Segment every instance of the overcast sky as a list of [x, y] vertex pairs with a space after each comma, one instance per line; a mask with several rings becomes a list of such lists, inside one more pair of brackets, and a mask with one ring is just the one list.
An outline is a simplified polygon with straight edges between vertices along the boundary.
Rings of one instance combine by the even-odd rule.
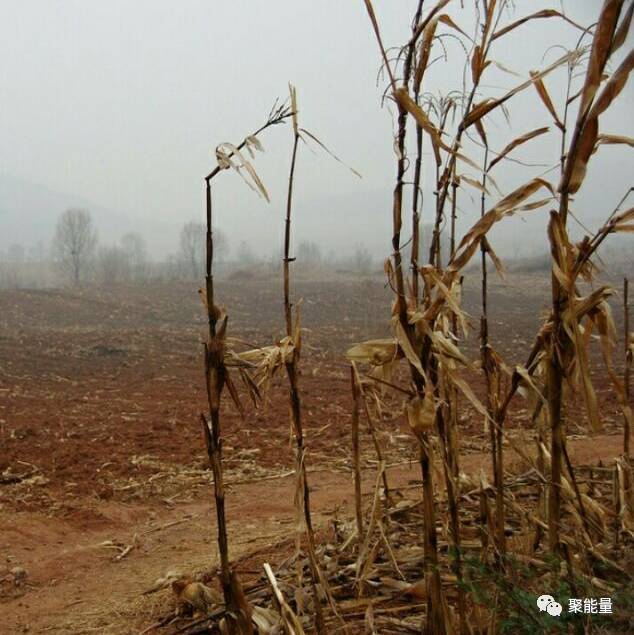
[[[237, 142], [261, 124], [276, 97], [286, 97], [288, 80], [298, 87], [301, 122], [364, 176], [361, 180], [324, 155], [301, 148], [297, 185], [297, 236], [314, 238], [340, 251], [358, 238], [388, 253], [391, 189], [393, 185], [392, 114], [380, 104], [383, 82], [377, 88], [378, 51], [362, 0], [179, 0], [108, 0], [1, 0], [0, 15], [0, 174], [80, 197], [103, 208], [122, 213], [121, 232], [152, 223], [158, 228], [149, 232], [152, 251], [176, 250], [178, 226], [191, 218], [202, 219], [202, 177], [215, 165], [214, 148], [223, 141]], [[282, 230], [282, 209], [291, 143], [290, 126], [270, 130], [261, 138], [266, 151], [254, 164], [272, 195], [272, 204], [266, 205], [232, 173], [217, 179], [216, 206], [219, 221], [235, 247], [244, 238], [260, 253], [272, 253]], [[572, 48], [579, 32], [555, 18], [521, 27], [516, 36], [495, 44], [492, 57], [523, 75], [554, 60], [562, 51], [543, 52], [555, 42]], [[634, 165], [631, 152], [605, 146], [594, 163], [577, 210], [589, 224], [605, 216], [631, 182]], [[493, 146], [500, 148], [516, 135], [552, 122], [532, 91], [510, 102], [512, 129], [498, 115], [489, 122]], [[415, 2], [402, 0], [374, 0], [386, 45], [395, 45], [406, 39]], [[437, 93], [460, 87], [464, 58], [457, 46], [449, 44], [449, 61], [436, 64], [428, 76], [427, 90]], [[634, 135], [632, 82], [601, 124], [604, 132]], [[556, 160], [559, 138], [555, 132], [517, 154], [518, 158], [549, 164]], [[600, 0], [578, 0], [563, 3], [569, 17], [585, 25], [597, 19]], [[510, 163], [497, 169], [498, 184], [507, 191], [541, 170], [522, 171]], [[491, 68], [484, 83], [496, 95], [522, 80]], [[460, 200], [464, 226], [474, 221], [478, 205], [466, 189]], [[519, 0], [506, 22], [552, 4]], [[546, 81], [557, 104], [562, 102], [563, 71]], [[468, 33], [473, 28], [469, 16], [456, 0], [452, 16]], [[518, 233], [509, 229], [502, 252], [518, 240]], [[5, 222], [0, 231], [6, 237], [18, 231]], [[118, 226], [101, 232], [108, 237], [115, 236]], [[531, 219], [527, 226], [534, 227], [542, 221]], [[56, 215], [63, 210], [36, 212]], [[632, 47], [631, 35], [624, 49]]]

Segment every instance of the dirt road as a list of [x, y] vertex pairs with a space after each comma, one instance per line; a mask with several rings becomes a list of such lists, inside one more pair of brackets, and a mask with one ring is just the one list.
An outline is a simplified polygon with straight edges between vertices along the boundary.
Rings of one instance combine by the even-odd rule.
[[[27, 571], [27, 587], [24, 596], [6, 602], [2, 607], [1, 633], [94, 633], [113, 634], [138, 633], [164, 615], [169, 604], [169, 591], [141, 595], [169, 570], [192, 573], [213, 568], [216, 562], [215, 529], [211, 494], [209, 490], [209, 497], [165, 509], [155, 506], [104, 501], [99, 504], [100, 521], [91, 516], [85, 524], [31, 512], [0, 514], [0, 547], [8, 562]], [[293, 476], [232, 486], [227, 494], [232, 556], [234, 560], [262, 550], [240, 566], [250, 571], [257, 569], [270, 551], [266, 547], [291, 535], [293, 530]], [[312, 499], [317, 525], [324, 526], [337, 508], [339, 516], [349, 514], [352, 494], [350, 473], [317, 471], [310, 474]], [[570, 440], [571, 452], [577, 462], [591, 463], [601, 459], [607, 461], [620, 453], [621, 439], [616, 435], [602, 435], [591, 438]], [[390, 483], [399, 486], [416, 483], [418, 476], [417, 466], [400, 465], [389, 469]], [[487, 456], [475, 453], [465, 458], [464, 471], [472, 472], [488, 465]], [[373, 473], [365, 472], [365, 493], [372, 489]], [[115, 559], [130, 544], [132, 548], [122, 559]], [[103, 545], [107, 541], [118, 544], [119, 548]]]

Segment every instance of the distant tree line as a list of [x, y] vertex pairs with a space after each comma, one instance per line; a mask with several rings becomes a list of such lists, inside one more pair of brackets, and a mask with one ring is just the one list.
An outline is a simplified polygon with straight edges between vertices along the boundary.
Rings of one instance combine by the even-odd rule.
[[[138, 283], [147, 280], [183, 280], [202, 281], [205, 273], [205, 225], [195, 220], [184, 223], [179, 231], [177, 251], [167, 255], [160, 261], [150, 259], [144, 237], [137, 232], [127, 232], [116, 242], [100, 244], [96, 226], [89, 210], [72, 207], [59, 215], [49, 249], [41, 242], [27, 249], [20, 244], [13, 244], [0, 253], [0, 288], [33, 287], [53, 287], [62, 284], [74, 287], [89, 284], [113, 285]], [[380, 271], [382, 259], [374, 254], [363, 244], [356, 244], [344, 255], [330, 251], [325, 257], [318, 243], [311, 240], [301, 240], [293, 251], [297, 262], [297, 272], [301, 275], [319, 275], [331, 271], [356, 275], [367, 275]], [[226, 235], [220, 229], [214, 229], [214, 259], [218, 273], [246, 272], [249, 276], [278, 272], [282, 263], [282, 252], [278, 247], [268, 257], [257, 253], [247, 241], [242, 239], [233, 253]]]

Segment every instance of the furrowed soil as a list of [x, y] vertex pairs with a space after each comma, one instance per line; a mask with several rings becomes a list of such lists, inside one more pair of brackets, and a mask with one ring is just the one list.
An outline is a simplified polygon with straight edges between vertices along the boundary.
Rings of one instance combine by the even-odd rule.
[[[194, 283], [165, 282], [105, 289], [0, 291], [0, 633], [139, 633], [168, 613], [172, 603], [169, 590], [143, 594], [169, 570], [192, 574], [214, 570], [217, 564], [213, 494], [199, 416], [206, 410], [202, 349], [205, 330], [204, 311]], [[334, 517], [347, 518], [352, 500], [349, 375], [343, 352], [354, 342], [388, 336], [391, 292], [380, 276], [357, 277], [337, 274], [297, 280], [294, 295], [304, 298], [301, 307], [305, 338], [302, 351], [301, 382], [313, 510], [322, 531]], [[242, 419], [226, 394], [222, 417], [231, 553], [244, 577], [258, 575], [263, 561], [282, 559], [293, 545], [293, 459], [284, 376], [274, 379], [268, 405], [255, 411], [244, 393]], [[506, 280], [493, 283], [490, 295], [490, 328], [494, 347], [510, 367], [526, 357], [549, 301], [549, 275], [510, 274]], [[249, 348], [274, 343], [282, 336], [281, 284], [246, 272], [218, 282], [217, 295], [229, 313], [229, 334]], [[572, 460], [589, 463], [617, 457], [622, 447], [621, 416], [597, 351], [592, 366], [604, 427], [600, 434], [589, 437], [580, 397], [572, 394], [568, 413]], [[380, 422], [380, 437], [388, 458], [393, 485], [417, 485], [416, 450], [399, 413]], [[460, 414], [464, 471], [489, 470], [481, 418], [466, 402]], [[464, 347], [470, 359], [477, 359], [478, 287], [465, 287], [463, 304], [474, 327]], [[364, 435], [362, 455], [366, 492], [372, 488], [376, 463], [369, 438]], [[512, 408], [511, 434], [522, 434], [529, 421], [526, 403], [518, 395]], [[482, 398], [483, 381], [475, 370], [464, 373]], [[614, 304], [614, 317], [620, 334], [620, 308]], [[620, 354], [614, 364], [620, 373]]]

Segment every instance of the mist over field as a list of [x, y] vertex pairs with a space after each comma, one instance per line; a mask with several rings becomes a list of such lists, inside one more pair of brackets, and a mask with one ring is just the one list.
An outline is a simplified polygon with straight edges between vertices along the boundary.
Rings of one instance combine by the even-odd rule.
[[[237, 0], [229, 3], [192, 0], [178, 3], [157, 1], [95, 3], [69, 0], [61, 3], [5, 2], [0, 7], [0, 54], [7, 61], [0, 72], [0, 249], [6, 252], [13, 243], [38, 252], [49, 247], [58, 216], [69, 207], [84, 207], [92, 212], [101, 244], [113, 244], [129, 231], [142, 234], [150, 257], [159, 261], [177, 253], [180, 227], [189, 220], [204, 220], [203, 177], [215, 163], [214, 148], [223, 141], [236, 142], [262, 123], [275, 99], [286, 99], [288, 80], [297, 84], [304, 125], [363, 176], [359, 179], [317, 149], [307, 153], [297, 173], [296, 241], [317, 241], [324, 257], [342, 257], [355, 248], [347, 238], [352, 232], [379, 263], [390, 254], [389, 236], [394, 153], [390, 138], [395, 127], [393, 105], [380, 106], [386, 76], [378, 78], [379, 60], [373, 35], [368, 31], [362, 2], [280, 0], [274, 6], [263, 0]], [[254, 163], [272, 198], [269, 205], [242, 184], [234, 173], [216, 186], [217, 224], [228, 237], [234, 259], [243, 240], [257, 257], [268, 258], [280, 250], [283, 225], [281, 221], [292, 134], [286, 125], [262, 138], [265, 151]], [[608, 179], [611, 191], [626, 191], [634, 166], [630, 152], [618, 145], [604, 148], [591, 167], [586, 188], [575, 202], [575, 213], [582, 223], [595, 227], [617, 200], [604, 199], [602, 185]], [[521, 35], [531, 46], [497, 49], [495, 61], [522, 77], [561, 56], [561, 48], [549, 48], [553, 41], [573, 48], [579, 32], [556, 19], [524, 24]], [[509, 257], [529, 257], [543, 254], [547, 215], [542, 209], [517, 222], [499, 224], [491, 235], [497, 253]], [[511, 137], [543, 124], [544, 112], [531, 90], [514, 97], [508, 123], [500, 112], [492, 116], [489, 131], [491, 147], [500, 149]], [[447, 40], [447, 58], [430, 67], [428, 84], [440, 93], [461, 88], [451, 78], [462, 76], [463, 56], [455, 42]], [[559, 141], [555, 129], [523, 148], [517, 156], [538, 174], [552, 168]], [[602, 121], [602, 131], [632, 134], [634, 90], [630, 82]], [[408, 25], [400, 17], [408, 4], [379, 2], [376, 7], [387, 46], [403, 41]], [[458, 218], [459, 231], [465, 231], [479, 214], [479, 191], [463, 188]], [[524, 167], [508, 161], [495, 174], [500, 189], [506, 193], [523, 180]], [[596, 2], [563, 2], [569, 18], [583, 25], [595, 18]], [[494, 67], [487, 74], [487, 87], [500, 94], [520, 81], [518, 77]], [[554, 100], [562, 99], [564, 68], [546, 80]], [[472, 32], [471, 15], [450, 6], [446, 10], [467, 33]], [[424, 178], [431, 185], [433, 177], [431, 148], [426, 148]], [[423, 201], [423, 222], [432, 222], [433, 199]], [[549, 6], [542, 1], [530, 3], [531, 12]], [[508, 19], [525, 11], [524, 3], [519, 3]], [[467, 149], [477, 160], [480, 152], [467, 141]]]

